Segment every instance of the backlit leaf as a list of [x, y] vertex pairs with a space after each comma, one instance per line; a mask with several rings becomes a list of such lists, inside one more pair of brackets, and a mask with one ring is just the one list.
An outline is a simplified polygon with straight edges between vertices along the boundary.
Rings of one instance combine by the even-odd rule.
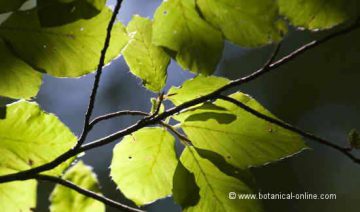
[[37, 184], [35, 180], [29, 180], [25, 181], [19, 181], [7, 183], [0, 184], [0, 211], [7, 212], [19, 211], [26, 212], [30, 212], [35, 210], [36, 204], [36, 186]]
[[7, 48], [4, 42], [0, 38], [0, 56], [1, 60], [0, 65], [0, 96], [4, 96], [17, 99], [22, 98], [27, 99], [36, 95], [40, 88], [42, 81], [41, 73], [37, 72], [24, 62], [18, 58], [13, 55]]
[[[209, 112], [209, 110], [201, 108], [184, 112], [175, 118], [181, 122], [182, 128], [194, 145], [199, 148], [216, 152], [223, 156], [227, 162], [240, 168], [246, 168], [250, 166], [254, 166], [261, 165], [287, 157], [296, 153], [304, 149], [305, 145], [301, 138], [296, 134], [263, 120], [247, 112], [233, 104], [222, 100], [217, 100], [214, 104], [219, 107], [226, 109], [226, 111], [219, 113]], [[238, 92], [230, 96], [261, 113], [271, 117], [275, 117], [256, 101], [250, 97], [242, 93]], [[236, 116], [234, 118], [228, 115]]]
[[163, 2], [156, 12], [154, 16], [153, 41], [154, 45], [162, 46], [176, 53], [175, 59], [183, 69], [188, 69], [193, 72], [208, 75], [214, 72], [222, 54], [223, 45], [223, 41], [221, 33], [206, 22], [199, 16], [196, 10], [195, 0], [168, 0]]
[[[23, 101], [20, 101], [7, 105], [6, 119], [0, 120], [0, 175], [10, 174], [36, 167], [42, 165], [51, 161], [74, 146], [77, 140], [77, 139], [67, 127], [55, 116], [42, 111], [38, 105], [34, 103]], [[69, 162], [63, 164], [52, 170], [47, 172], [49, 174], [58, 175], [68, 166]]]
[[278, 0], [279, 9], [281, 14], [288, 18], [293, 25], [313, 30], [320, 29], [326, 29], [342, 23], [354, 17], [359, 15], [360, 7], [360, 2], [357, 0], [351, 0], [347, 1], [341, 0]]
[[[16, 12], [0, 26], [0, 36], [10, 44], [19, 57], [38, 70], [45, 72], [53, 76], [62, 77], [77, 77], [91, 72], [95, 70], [98, 64], [101, 51], [103, 47], [106, 34], [106, 28], [113, 13], [108, 9], [103, 9], [101, 13], [92, 19], [86, 20], [81, 20], [61, 27], [41, 28], [36, 11], [37, 10], [23, 11]], [[120, 54], [121, 50], [127, 41], [127, 36], [124, 27], [119, 21], [114, 27], [112, 34], [112, 39], [107, 54], [106, 61], [107, 63]]]
[[114, 149], [113, 157], [111, 165], [111, 176], [114, 181], [122, 193], [128, 198], [133, 201], [138, 205], [148, 204], [158, 199], [163, 198], [171, 194], [173, 174], [174, 174], [177, 163], [175, 152], [175, 140], [173, 136], [163, 128], [144, 128], [130, 135], [126, 136]]
[[[105, 205], [98, 201], [86, 196], [66, 187], [59, 185], [57, 185], [52, 193], [50, 197], [51, 204], [50, 209], [51, 212], [63, 212], [67, 211], [86, 212], [105, 212]], [[98, 193], [100, 193], [98, 182], [96, 176], [92, 171], [91, 167], [87, 166], [81, 161], [80, 161], [68, 170], [62, 178], [66, 180], [70, 181], [82, 188]]]
[[130, 71], [135, 75], [141, 78], [145, 87], [155, 92], [159, 92], [165, 86], [167, 73], [167, 68], [170, 61], [170, 57], [166, 54], [162, 48], [152, 44], [152, 23], [149, 19], [138, 16], [134, 16], [132, 20], [127, 27], [127, 32], [130, 38], [129, 42], [125, 47], [122, 52], [126, 62], [130, 68]]
[[280, 39], [283, 32], [279, 26], [284, 26], [278, 20], [278, 9], [276, 3], [272, 0], [198, 0], [197, 4], [205, 19], [218, 29], [222, 31], [226, 39], [238, 45], [250, 47], [264, 45]]
[[194, 206], [185, 208], [184, 211], [212, 211], [216, 212], [231, 211], [238, 211], [255, 212], [262, 211], [261, 205], [257, 199], [238, 199], [238, 196], [234, 199], [230, 199], [229, 196], [233, 191], [236, 195], [247, 194], [252, 194], [253, 192], [245, 183], [233, 177], [227, 175], [220, 171], [216, 166], [206, 159], [200, 157], [199, 155], [193, 147], [187, 147], [182, 154], [180, 160], [189, 171], [194, 174], [196, 183], [200, 188], [200, 201]]

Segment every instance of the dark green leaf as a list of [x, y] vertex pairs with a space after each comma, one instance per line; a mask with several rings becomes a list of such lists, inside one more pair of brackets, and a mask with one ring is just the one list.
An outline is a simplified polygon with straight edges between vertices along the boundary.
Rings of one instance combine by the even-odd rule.
[[10, 12], [16, 10], [21, 7], [22, 4], [26, 1], [28, 0], [0, 0], [0, 13]]
[[67, 24], [76, 21], [80, 19], [89, 19], [95, 16], [100, 13], [104, 6], [105, 6], [106, 0], [37, 0], [37, 5], [40, 22], [42, 26], [49, 27], [57, 26]]
[[349, 132], [348, 137], [348, 142], [350, 143], [351, 147], [352, 147], [356, 149], [360, 149], [360, 134], [356, 131], [358, 130], [353, 129]]

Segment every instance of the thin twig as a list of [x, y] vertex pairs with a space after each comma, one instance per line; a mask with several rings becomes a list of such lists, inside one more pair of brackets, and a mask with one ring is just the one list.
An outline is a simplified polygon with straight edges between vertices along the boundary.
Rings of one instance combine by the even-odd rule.
[[162, 121], [160, 121], [161, 126], [162, 125], [172, 132], [179, 138], [180, 142], [186, 146], [190, 146], [192, 145], [191, 140], [190, 140], [183, 134], [179, 132], [172, 126]]
[[266, 68], [264, 67], [246, 77], [232, 81], [226, 85], [211, 93], [189, 101], [165, 111], [150, 119], [145, 118], [132, 125], [127, 128], [82, 146], [78, 148], [69, 150], [52, 161], [46, 164], [27, 170], [11, 174], [0, 176], [0, 183], [9, 182], [9, 181], [29, 179], [35, 174], [52, 169], [60, 164], [82, 152], [108, 144], [122, 137], [130, 134], [144, 127], [155, 124], [162, 120], [166, 119], [168, 117], [180, 112], [185, 109], [207, 101], [215, 99], [223, 92], [235, 87], [251, 81], [280, 66], [286, 64], [305, 52], [333, 38], [346, 34], [359, 28], [359, 22], [337, 32], [331, 34], [319, 40], [315, 40], [299, 48], [288, 55], [278, 60], [270, 65]]
[[133, 115], [144, 116], [148, 116], [149, 114], [145, 112], [140, 111], [136, 111], [124, 110], [125, 111], [120, 111], [99, 116], [95, 118], [89, 123], [90, 129], [98, 123], [102, 121], [117, 117], [125, 115]]
[[148, 117], [146, 118], [150, 119], [154, 117], [159, 114], [161, 106], [162, 106], [162, 103], [164, 99], [164, 92], [161, 92], [158, 97], [156, 101], [157, 101], [156, 109], [155, 110], [153, 114], [152, 114]]
[[250, 113], [259, 118], [264, 120], [281, 127], [288, 130], [296, 133], [302, 136], [318, 142], [324, 145], [332, 148], [342, 153], [358, 164], [360, 164], [360, 158], [355, 157], [354, 155], [350, 153], [350, 151], [348, 147], [342, 147], [329, 141], [325, 139], [305, 131], [297, 127], [291, 125], [282, 121], [273, 118], [263, 114], [257, 111], [237, 100], [233, 98], [227, 96], [219, 95], [219, 99], [221, 99], [225, 101], [230, 102]]
[[75, 147], [75, 148], [79, 148], [84, 142], [91, 128], [90, 124], [90, 120], [92, 115], [95, 103], [97, 93], [102, 73], [103, 68], [105, 64], [106, 53], [109, 47], [111, 38], [111, 34], [114, 24], [116, 20], [116, 17], [119, 12], [121, 6], [122, 0], [117, 0], [117, 2], [110, 20], [107, 27], [106, 36], [103, 48], [101, 51], [101, 53], [96, 73], [89, 101], [89, 103], [87, 111], [85, 115], [84, 122], [83, 130], [81, 135]]
[[83, 195], [94, 199], [99, 201], [107, 205], [116, 209], [119, 209], [123, 211], [134, 212], [142, 212], [144, 211], [136, 208], [134, 208], [130, 207], [124, 204], [120, 203], [108, 198], [89, 190], [83, 188], [75, 184], [70, 181], [62, 179], [57, 177], [45, 175], [37, 175], [33, 178], [42, 181], [52, 182], [58, 184], [62, 185], [73, 190], [74, 190]]
[[278, 43], [277, 43], [269, 58], [263, 66], [263, 69], [268, 69], [270, 65], [274, 62], [280, 50], [281, 46], [281, 42], [280, 42]]

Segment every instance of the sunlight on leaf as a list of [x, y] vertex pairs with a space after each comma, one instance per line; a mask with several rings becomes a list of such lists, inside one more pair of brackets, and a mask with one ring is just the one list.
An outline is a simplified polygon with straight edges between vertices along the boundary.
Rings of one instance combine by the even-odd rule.
[[142, 205], [151, 203], [158, 199], [171, 195], [172, 184], [172, 180], [177, 163], [175, 151], [175, 140], [173, 136], [163, 128], [143, 128], [130, 135], [126, 136], [114, 149], [113, 157], [111, 165], [111, 176], [114, 181], [122, 193], [128, 198], [138, 205]]
[[223, 45], [223, 41], [221, 33], [206, 22], [199, 16], [196, 10], [195, 0], [167, 0], [162, 3], [160, 7], [156, 11], [154, 17], [153, 42], [156, 45], [165, 47], [176, 52], [175, 58], [179, 65], [184, 69], [188, 69], [193, 72], [208, 75], [214, 72], [222, 54]]
[[28, 180], [26, 181], [19, 181], [7, 183], [0, 184], [0, 211], [5, 212], [21, 211], [28, 212], [33, 211], [36, 207], [36, 192], [37, 182], [34, 180]]
[[[51, 212], [63, 212], [67, 211], [86, 212], [105, 212], [105, 205], [102, 203], [89, 197], [87, 197], [73, 190], [60, 185], [57, 185], [54, 189], [50, 197], [51, 204], [50, 209]], [[68, 170], [62, 178], [66, 180], [70, 181], [82, 188], [98, 193], [100, 193], [98, 182], [96, 175], [92, 172], [92, 168], [85, 165], [81, 160]]]
[[151, 43], [152, 37], [152, 23], [149, 19], [138, 16], [134, 16], [130, 22], [127, 27], [127, 32], [130, 38], [129, 42], [124, 48], [122, 52], [125, 60], [129, 67], [131, 72], [135, 75], [139, 77], [143, 80], [143, 85], [150, 90], [155, 92], [159, 92], [165, 86], [167, 74], [167, 68], [170, 61], [170, 57], [166, 54], [162, 48], [154, 45]]
[[[6, 119], [0, 120], [0, 175], [3, 175], [25, 170], [42, 165], [51, 161], [74, 146], [77, 140], [76, 136], [55, 116], [42, 111], [38, 105], [34, 103], [23, 101], [18, 101], [18, 102], [8, 105]], [[69, 161], [46, 173], [50, 174], [58, 175], [69, 165], [70, 161]]]

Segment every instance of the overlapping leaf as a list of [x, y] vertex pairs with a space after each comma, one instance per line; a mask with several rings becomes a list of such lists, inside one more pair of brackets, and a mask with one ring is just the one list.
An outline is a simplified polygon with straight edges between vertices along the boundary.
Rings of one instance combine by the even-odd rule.
[[[42, 165], [51, 161], [74, 146], [77, 139], [67, 127], [54, 115], [45, 113], [37, 104], [24, 101], [20, 101], [12, 104], [7, 105], [6, 118], [0, 120], [0, 175], [4, 175], [18, 172]], [[58, 175], [67, 167], [69, 163], [65, 163], [46, 173], [50, 174]]]
[[141, 78], [145, 87], [155, 92], [158, 92], [165, 86], [167, 73], [167, 68], [170, 61], [170, 57], [166, 54], [162, 48], [152, 44], [152, 23], [149, 19], [138, 16], [134, 16], [132, 20], [127, 27], [127, 32], [130, 38], [129, 42], [125, 47], [122, 52], [125, 59], [129, 67], [131, 72], [135, 75]]
[[100, 13], [104, 6], [105, 6], [106, 0], [37, 0], [38, 13], [40, 19], [41, 25], [46, 27], [62, 25], [76, 21], [80, 19], [89, 19], [96, 15]]
[[175, 140], [169, 132], [161, 128], [144, 128], [131, 135], [125, 137], [114, 149], [114, 153], [111, 165], [111, 176], [118, 187], [125, 196], [133, 201], [138, 205], [142, 205], [150, 203], [160, 198], [163, 198], [171, 194], [173, 173], [174, 174], [177, 162], [175, 151]]
[[229, 211], [240, 211], [255, 212], [262, 211], [261, 204], [255, 199], [233, 199], [229, 199], [229, 194], [234, 191], [236, 195], [241, 195], [252, 194], [253, 192], [246, 184], [238, 179], [227, 175], [220, 171], [216, 166], [206, 159], [200, 157], [199, 155], [193, 147], [187, 147], [182, 154], [180, 159], [186, 169], [187, 169], [194, 174], [196, 183], [200, 189], [200, 197], [199, 201], [196, 205], [185, 208], [185, 211], [212, 211], [216, 212]]
[[214, 72], [222, 54], [223, 45], [223, 41], [221, 33], [210, 25], [200, 17], [196, 10], [195, 0], [169, 0], [163, 2], [154, 15], [153, 42], [156, 45], [165, 47], [170, 50], [175, 52], [175, 57], [180, 66], [184, 69], [188, 69], [193, 72], [208, 75]]
[[276, 5], [273, 0], [197, 0], [197, 4], [205, 19], [218, 29], [222, 31], [226, 39], [241, 46], [253, 47], [268, 44], [274, 41], [278, 41], [286, 29], [285, 24], [278, 20], [278, 10]]
[[18, 58], [13, 55], [7, 48], [4, 42], [0, 38], [0, 56], [1, 60], [0, 65], [0, 96], [4, 96], [12, 98], [23, 98], [27, 99], [36, 95], [40, 88], [42, 81], [41, 73], [37, 72], [24, 62]]
[[[219, 100], [214, 103], [215, 108], [220, 108], [216, 110], [208, 107], [200, 107], [189, 110], [177, 116], [176, 119], [181, 122], [181, 126], [192, 142], [197, 147], [219, 153], [225, 158], [227, 162], [240, 168], [245, 168], [251, 166], [255, 166], [278, 160], [303, 150], [305, 146], [301, 138], [297, 135], [289, 131], [256, 117], [233, 104], [222, 100]], [[274, 116], [253, 99], [239, 92], [230, 96], [243, 103], [259, 112], [272, 117]]]
[[[43, 28], [40, 25], [37, 14], [35, 9], [28, 11], [22, 11], [16, 12], [0, 26], [0, 35], [13, 49], [19, 57], [36, 69], [58, 77], [77, 77], [94, 71], [98, 63], [101, 51], [103, 47], [106, 34], [106, 28], [113, 13], [108, 9], [103, 9], [101, 13], [89, 20], [80, 20], [76, 22], [59, 27]], [[119, 55], [121, 50], [127, 41], [127, 36], [124, 27], [118, 22], [114, 27], [112, 33], [112, 37], [106, 58], [106, 63], [110, 62], [113, 58]]]
[[[101, 212], [105, 211], [105, 205], [102, 203], [89, 197], [82, 195], [75, 191], [60, 185], [57, 185], [51, 195], [50, 199], [51, 203], [50, 210], [52, 212], [62, 212], [66, 211], [87, 212]], [[81, 161], [75, 165], [68, 170], [62, 178], [66, 180], [70, 181], [82, 188], [98, 193], [100, 193], [98, 182], [96, 177], [94, 173], [92, 172], [91, 167], [87, 166]]]

